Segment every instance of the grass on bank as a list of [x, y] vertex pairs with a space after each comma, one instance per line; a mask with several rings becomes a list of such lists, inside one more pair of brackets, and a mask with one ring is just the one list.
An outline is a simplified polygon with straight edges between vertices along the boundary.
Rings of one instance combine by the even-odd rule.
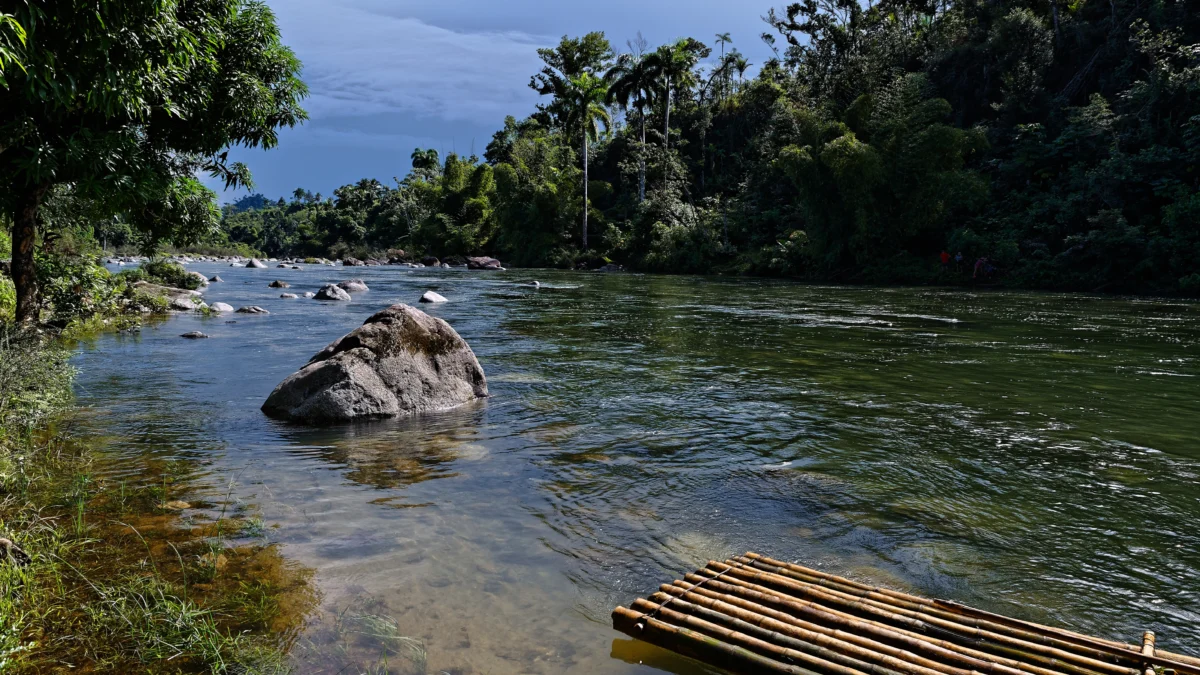
[[74, 438], [64, 415], [72, 403], [69, 351], [57, 338], [0, 324], [0, 537], [12, 540], [29, 558], [24, 565], [13, 559], [0, 560], [0, 673], [40, 673], [78, 669], [108, 672], [179, 673], [199, 672], [286, 673], [286, 655], [314, 601], [307, 573], [283, 561], [276, 547], [264, 541], [262, 520], [217, 510], [191, 493], [198, 467], [185, 461], [162, 462], [146, 459], [135, 473], [110, 471], [93, 445], [99, 440]]

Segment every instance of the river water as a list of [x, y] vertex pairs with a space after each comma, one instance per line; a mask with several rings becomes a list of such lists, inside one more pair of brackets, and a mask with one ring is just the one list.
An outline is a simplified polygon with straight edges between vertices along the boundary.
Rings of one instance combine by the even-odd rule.
[[[919, 289], [844, 288], [759, 280], [513, 270], [495, 273], [389, 267], [256, 270], [197, 263], [189, 268], [226, 279], [205, 291], [206, 300], [266, 307], [271, 315], [179, 316], [135, 335], [105, 335], [79, 351], [79, 392], [89, 426], [112, 439], [105, 451], [116, 468], [153, 458], [191, 462], [197, 489], [263, 519], [284, 557], [311, 571], [321, 597], [292, 656], [299, 673], [359, 672], [368, 660], [379, 670], [457, 674], [706, 672], [687, 660], [627, 639], [610, 629], [609, 611], [710, 560], [751, 550], [865, 580], [1130, 642], [1155, 629], [1161, 647], [1197, 654], [1200, 617], [1200, 306], [1177, 301]], [[258, 409], [273, 387], [328, 343], [388, 304], [414, 301], [434, 289], [451, 302], [422, 308], [446, 320], [471, 344], [487, 372], [492, 399], [447, 413], [313, 430], [269, 420]], [[347, 304], [282, 299], [267, 282], [283, 278], [298, 293], [355, 276], [372, 288]], [[364, 648], [347, 647], [346, 632], [396, 635]], [[210, 334], [208, 341], [179, 338], [191, 329]]]

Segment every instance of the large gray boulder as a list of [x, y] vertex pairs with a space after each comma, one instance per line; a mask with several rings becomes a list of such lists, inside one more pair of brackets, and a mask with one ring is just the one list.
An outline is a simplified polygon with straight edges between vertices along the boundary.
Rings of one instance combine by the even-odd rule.
[[337, 286], [350, 293], [363, 292], [370, 290], [362, 279], [352, 279], [344, 281], [338, 283]]
[[250, 268], [265, 269], [266, 265], [257, 259], [250, 259], [245, 265], [245, 267]]
[[486, 377], [472, 350], [449, 324], [408, 305], [398, 304], [372, 315], [362, 326], [332, 343], [316, 355], [302, 368], [279, 384], [264, 403], [262, 410], [271, 417], [316, 424], [346, 421], [358, 418], [385, 417], [449, 409], [488, 395]]
[[233, 312], [234, 308], [230, 305], [226, 303], [220, 302], [216, 302], [210, 305], [210, 310], [217, 313], [222, 313]]
[[351, 296], [346, 291], [334, 284], [328, 284], [319, 289], [314, 296], [315, 300], [332, 301], [351, 301]]

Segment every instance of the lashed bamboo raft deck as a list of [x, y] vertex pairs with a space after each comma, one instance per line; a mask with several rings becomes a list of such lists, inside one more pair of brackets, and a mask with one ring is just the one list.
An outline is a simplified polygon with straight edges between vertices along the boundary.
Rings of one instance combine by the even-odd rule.
[[1136, 646], [1001, 616], [948, 601], [934, 600], [863, 584], [793, 564], [749, 553], [723, 562], [710, 562], [704, 569], [661, 587], [659, 592], [613, 611], [614, 628], [633, 637], [738, 673], [784, 673], [804, 675], [1166, 675], [1200, 675], [1200, 659], [1155, 649], [1154, 633], [1147, 632]]

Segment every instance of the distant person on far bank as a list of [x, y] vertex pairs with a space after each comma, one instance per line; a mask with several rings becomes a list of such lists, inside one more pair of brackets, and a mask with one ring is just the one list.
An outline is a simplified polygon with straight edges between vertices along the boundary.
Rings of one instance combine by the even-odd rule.
[[955, 257], [956, 272], [960, 275], [963, 271], [964, 255], [960, 250]]
[[941, 265], [943, 270], [947, 270], [951, 259], [951, 255], [947, 251], [943, 250], [940, 254], [940, 259]]

